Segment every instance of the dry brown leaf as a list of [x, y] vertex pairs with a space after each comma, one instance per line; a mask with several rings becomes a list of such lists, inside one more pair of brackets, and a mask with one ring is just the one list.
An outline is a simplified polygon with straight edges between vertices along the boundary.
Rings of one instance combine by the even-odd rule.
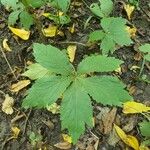
[[12, 114], [13, 112], [13, 108], [12, 108], [14, 104], [14, 99], [7, 94], [5, 95], [5, 99], [3, 103], [2, 104], [2, 111], [6, 113], [7, 114]]
[[67, 49], [67, 50], [69, 56], [70, 62], [73, 62], [74, 60], [77, 47], [76, 45], [69, 45]]
[[19, 37], [24, 40], [28, 40], [30, 36], [30, 31], [27, 31], [23, 29], [14, 28], [9, 26], [9, 28], [13, 33]]
[[112, 128], [116, 114], [117, 110], [117, 108], [114, 108], [108, 113], [107, 114], [105, 117], [104, 119], [103, 117], [104, 134], [109, 134], [112, 129]]
[[17, 127], [12, 127], [11, 129], [13, 133], [12, 139], [13, 138], [17, 139], [20, 132], [20, 129]]
[[126, 133], [118, 126], [114, 124], [114, 127], [118, 135], [124, 143], [131, 147], [135, 150], [139, 150], [139, 145], [138, 141], [135, 137], [130, 135], [126, 135]]
[[127, 14], [129, 20], [131, 20], [131, 16], [135, 8], [135, 7], [128, 4], [124, 4], [124, 8]]
[[50, 26], [47, 28], [43, 28], [42, 31], [44, 35], [44, 36], [49, 37], [55, 37], [57, 35], [64, 36], [64, 33], [62, 31], [58, 30], [57, 26]]
[[66, 150], [71, 148], [71, 144], [67, 142], [61, 142], [54, 145], [54, 146], [60, 149], [65, 150]]
[[4, 39], [3, 42], [3, 48], [7, 51], [11, 52], [12, 51], [7, 42], [8, 42], [8, 39]]
[[136, 102], [132, 101], [129, 101], [123, 104], [123, 113], [127, 114], [131, 114], [138, 113], [146, 112], [150, 111], [150, 107], [147, 106], [141, 103]]
[[17, 83], [12, 85], [11, 87], [11, 91], [14, 92], [18, 92], [19, 91], [30, 84], [31, 83], [30, 80], [22, 80]]

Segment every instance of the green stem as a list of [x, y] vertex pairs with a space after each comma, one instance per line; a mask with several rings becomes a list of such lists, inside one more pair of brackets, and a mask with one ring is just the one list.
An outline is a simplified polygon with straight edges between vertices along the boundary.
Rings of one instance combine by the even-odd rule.
[[140, 77], [143, 71], [145, 62], [145, 58], [143, 58], [142, 65], [140, 70], [139, 77]]

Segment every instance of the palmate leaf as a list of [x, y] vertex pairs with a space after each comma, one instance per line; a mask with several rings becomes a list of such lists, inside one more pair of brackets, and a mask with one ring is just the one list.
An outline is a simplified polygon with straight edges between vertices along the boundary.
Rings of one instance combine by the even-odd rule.
[[81, 84], [78, 80], [75, 80], [71, 86], [65, 91], [63, 101], [62, 99], [61, 112], [62, 129], [66, 128], [68, 129], [71, 136], [72, 136], [73, 142], [74, 143], [76, 143], [81, 134], [83, 134], [85, 130], [85, 122], [88, 126], [92, 127], [92, 108], [90, 100], [90, 98], [86, 92], [84, 90]]
[[118, 78], [110, 76], [104, 76], [100, 77], [96, 76], [95, 77], [91, 77], [83, 79], [80, 79], [80, 83], [81, 81], [85, 89], [90, 96], [99, 103], [102, 103], [104, 105], [112, 105], [121, 106], [122, 104], [123, 103], [129, 100], [132, 100], [132, 98], [128, 93], [128, 92], [124, 90], [125, 86], [122, 82], [120, 82]]
[[59, 98], [69, 85], [72, 80], [70, 79], [72, 78], [66, 77], [56, 76], [52, 76], [50, 77], [44, 77], [40, 79], [37, 80], [29, 91], [28, 95], [27, 96], [24, 100], [23, 103], [23, 107], [27, 108], [32, 107], [36, 107], [40, 108], [45, 107], [52, 104]]
[[57, 48], [50, 45], [38, 44], [34, 44], [33, 48], [34, 52], [34, 55], [37, 62], [42, 66], [48, 69], [48, 70], [57, 74], [63, 74], [65, 75], [70, 74], [74, 71], [74, 67], [70, 64], [69, 60], [65, 54], [64, 56], [64, 53]]
[[115, 57], [110, 57], [99, 55], [95, 56], [90, 56], [82, 60], [78, 66], [78, 73], [81, 73], [79, 74], [83, 73], [98, 72], [108, 72], [113, 71], [119, 67], [119, 66], [124, 62], [118, 59], [113, 58]]

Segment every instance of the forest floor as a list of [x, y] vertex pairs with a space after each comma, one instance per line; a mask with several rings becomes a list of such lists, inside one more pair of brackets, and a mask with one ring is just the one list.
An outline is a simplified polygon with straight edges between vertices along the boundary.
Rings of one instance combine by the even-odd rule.
[[[63, 141], [62, 137], [61, 124], [59, 114], [53, 114], [45, 109], [32, 109], [26, 110], [21, 107], [22, 101], [25, 96], [27, 91], [31, 86], [31, 84], [18, 92], [16, 94], [10, 90], [12, 84], [16, 83], [21, 80], [26, 78], [20, 75], [26, 70], [27, 62], [35, 62], [32, 53], [32, 44], [36, 42], [48, 44], [52, 44], [62, 49], [67, 47], [73, 42], [77, 45], [77, 49], [74, 64], [78, 64], [82, 59], [84, 55], [89, 55], [95, 53], [99, 53], [99, 48], [96, 44], [90, 47], [85, 47], [90, 32], [99, 28], [99, 20], [96, 18], [92, 18], [86, 26], [86, 29], [84, 27], [87, 20], [92, 14], [85, 4], [84, 2], [80, 6], [76, 6], [69, 10], [68, 14], [71, 16], [71, 23], [61, 28], [65, 35], [63, 38], [59, 36], [52, 38], [41, 38], [35, 26], [32, 29], [32, 33], [30, 39], [26, 41], [14, 37], [7, 25], [7, 20], [9, 13], [4, 7], [0, 6], [0, 42], [1, 44], [6, 37], [8, 39], [8, 43], [12, 50], [12, 52], [4, 51], [4, 54], [0, 51], [0, 105], [1, 107], [7, 93], [10, 96], [15, 100], [13, 115], [8, 115], [3, 112], [0, 106], [0, 145], [2, 150], [29, 150], [33, 149], [46, 150], [52, 150], [59, 149], [54, 146]], [[139, 74], [142, 64], [142, 57], [137, 49], [139, 44], [150, 43], [150, 5], [149, 0], [141, 0], [139, 3], [140, 10], [135, 9], [132, 15], [131, 23], [137, 28], [136, 35], [133, 40], [134, 42], [131, 46], [118, 48], [112, 55], [124, 61], [124, 63], [121, 67], [121, 72], [119, 75], [121, 79], [127, 86], [129, 93], [133, 96], [136, 101], [149, 105], [150, 101], [148, 101], [150, 97], [150, 84], [141, 79], [139, 80]], [[143, 116], [140, 114], [127, 115], [123, 114], [120, 108], [112, 107], [108, 107], [93, 103], [95, 123], [94, 129], [87, 129], [84, 135], [83, 134], [77, 144], [68, 148], [72, 150], [92, 150], [96, 149], [101, 150], [125, 150], [127, 145], [118, 139], [113, 130], [105, 134], [104, 129], [106, 125], [104, 126], [106, 118], [110, 117], [114, 117], [114, 121], [110, 123], [116, 122], [127, 133], [133, 135], [141, 142], [144, 140], [138, 129], [138, 123], [142, 120]], [[126, 12], [124, 10], [122, 1], [116, 1], [114, 3], [115, 7], [113, 12], [113, 16], [122, 16], [123, 18], [127, 18]], [[15, 126], [19, 128], [21, 131], [16, 139], [11, 139], [12, 135], [11, 128]], [[143, 69], [142, 74], [147, 76], [150, 80], [150, 64], [146, 62]], [[74, 23], [75, 25], [75, 31], [72, 35], [67, 29]], [[41, 22], [46, 25], [50, 22], [42, 18]], [[31, 133], [35, 133], [35, 137], [31, 140]], [[17, 79], [16, 79], [9, 68], [11, 67]], [[90, 6], [92, 0], [85, 2]], [[32, 146], [35, 139], [36, 144], [36, 148]], [[7, 65], [9, 61], [10, 67]], [[5, 53], [6, 59], [4, 56]]]

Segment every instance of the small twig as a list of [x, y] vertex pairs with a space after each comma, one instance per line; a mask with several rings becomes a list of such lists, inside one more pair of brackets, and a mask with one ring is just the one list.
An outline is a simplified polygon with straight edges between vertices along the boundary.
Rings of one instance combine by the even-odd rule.
[[8, 66], [11, 71], [11, 72], [16, 80], [17, 80], [17, 78], [8, 60], [4, 52], [3, 51], [2, 47], [0, 45], [0, 51], [1, 51], [4, 58], [7, 63]]
[[27, 116], [26, 117], [25, 123], [22, 135], [24, 135], [26, 131], [27, 123], [29, 118], [32, 111], [32, 110], [31, 108]]
[[83, 43], [72, 41], [67, 41], [65, 42], [58, 42], [61, 44], [74, 44], [81, 45], [87, 47], [87, 45]]

